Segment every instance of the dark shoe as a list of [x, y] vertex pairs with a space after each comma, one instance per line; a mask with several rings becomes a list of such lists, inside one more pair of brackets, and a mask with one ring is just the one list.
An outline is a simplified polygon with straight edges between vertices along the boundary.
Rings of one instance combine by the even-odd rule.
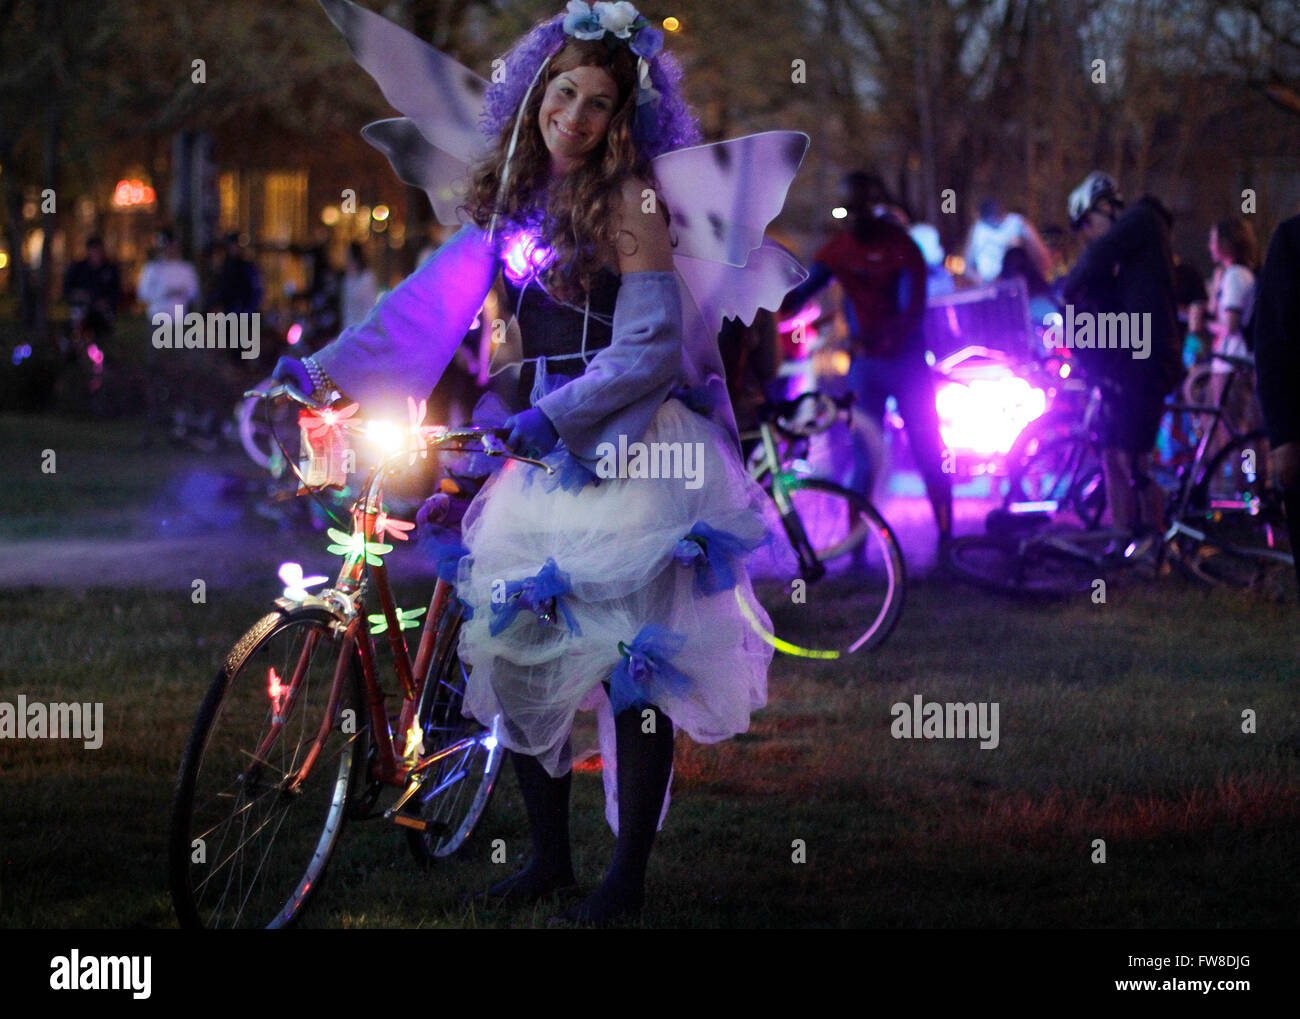
[[603, 886], [580, 904], [548, 920], [548, 927], [559, 928], [590, 927], [603, 927], [613, 923], [631, 919], [640, 913], [644, 904], [644, 894], [628, 895], [616, 895]]
[[556, 896], [573, 896], [580, 890], [572, 873], [547, 876], [536, 875], [529, 867], [489, 888], [469, 896], [468, 900], [482, 904], [503, 904], [514, 905], [531, 904]]

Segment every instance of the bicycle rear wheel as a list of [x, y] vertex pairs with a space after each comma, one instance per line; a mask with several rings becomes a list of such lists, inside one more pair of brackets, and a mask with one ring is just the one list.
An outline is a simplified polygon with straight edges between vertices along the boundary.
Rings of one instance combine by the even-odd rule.
[[947, 566], [960, 578], [998, 593], [1028, 597], [1065, 597], [1089, 591], [1099, 572], [1097, 566], [1086, 558], [1055, 547], [1035, 538], [995, 535], [972, 535], [955, 539], [946, 546]]
[[1293, 556], [1281, 494], [1267, 486], [1264, 469], [1268, 453], [1266, 435], [1260, 430], [1233, 440], [1216, 455], [1196, 485], [1189, 502], [1189, 523], [1202, 538], [1194, 538], [1185, 532], [1178, 536], [1179, 561], [1198, 579], [1211, 584], [1252, 591], [1272, 600], [1287, 601], [1295, 600]]
[[497, 742], [496, 723], [486, 726], [461, 714], [468, 672], [458, 656], [457, 645], [462, 618], [454, 609], [445, 619], [436, 654], [421, 695], [416, 715], [422, 732], [423, 750], [413, 781], [419, 781], [419, 789], [403, 808], [403, 813], [413, 815], [425, 826], [421, 829], [407, 828], [408, 844], [418, 863], [426, 866], [460, 851], [489, 804], [505, 750]]
[[1094, 445], [1085, 437], [1063, 434], [1050, 437], [1029, 436], [1019, 447], [1018, 458], [1010, 467], [1009, 485], [1003, 508], [1010, 510], [1017, 504], [1054, 504], [1045, 508], [1058, 515], [1071, 514], [1088, 529], [1098, 527], [1106, 505], [1104, 475], [1100, 456]]
[[[179, 919], [184, 927], [285, 927], [297, 918], [320, 881], [342, 828], [348, 797], [366, 758], [360, 694], [360, 664], [354, 648], [345, 648], [329, 627], [333, 617], [324, 610], [301, 608], [287, 614], [273, 613], [263, 618], [235, 645], [205, 698], [182, 758], [172, 816], [169, 851], [171, 893]], [[344, 668], [341, 696], [332, 704], [335, 670]], [[317, 744], [324, 721], [324, 741]]]
[[754, 564], [754, 587], [758, 599], [771, 618], [773, 632], [763, 636], [783, 653], [818, 659], [831, 659], [880, 646], [894, 628], [903, 609], [906, 587], [904, 558], [893, 532], [872, 505], [861, 496], [834, 483], [812, 478], [799, 478], [785, 483], [793, 513], [787, 523], [793, 544], [800, 529], [822, 572], [821, 576], [791, 577], [758, 559]]

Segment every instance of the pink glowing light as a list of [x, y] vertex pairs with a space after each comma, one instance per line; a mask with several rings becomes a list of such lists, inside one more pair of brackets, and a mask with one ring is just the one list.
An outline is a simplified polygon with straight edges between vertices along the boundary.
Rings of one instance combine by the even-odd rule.
[[102, 350], [96, 344], [92, 343], [87, 346], [87, 354], [92, 363], [98, 366], [102, 366], [104, 358]]
[[289, 328], [287, 332], [287, 342], [291, 345], [295, 345], [301, 340], [303, 329], [300, 324], [294, 323]]
[[343, 426], [351, 416], [355, 414], [359, 408], [359, 404], [352, 404], [340, 410], [326, 409], [318, 411], [307, 409], [300, 411], [299, 422], [306, 430], [310, 438], [317, 439], [328, 434], [332, 429]]
[[284, 686], [274, 667], [270, 667], [268, 671], [268, 694], [272, 703], [274, 716], [278, 719], [283, 713], [284, 701], [288, 691]]
[[1022, 429], [1046, 411], [1046, 394], [1013, 374], [1000, 377], [973, 379], [966, 383], [947, 381], [938, 386], [936, 401], [942, 438], [948, 448], [983, 454], [1006, 453]]
[[812, 325], [822, 314], [820, 306], [816, 301], [811, 301], [797, 313], [787, 318], [778, 325], [779, 332], [783, 334], [792, 332], [802, 325], [806, 331], [811, 331]]
[[519, 283], [531, 277], [546, 267], [554, 257], [553, 250], [542, 244], [535, 235], [527, 231], [521, 231], [509, 236], [506, 242], [505, 272], [512, 282]]
[[385, 537], [405, 541], [410, 540], [405, 532], [413, 530], [415, 526], [414, 522], [409, 522], [389, 517], [387, 513], [382, 512], [376, 517], [375, 526], [375, 537], [382, 541]]

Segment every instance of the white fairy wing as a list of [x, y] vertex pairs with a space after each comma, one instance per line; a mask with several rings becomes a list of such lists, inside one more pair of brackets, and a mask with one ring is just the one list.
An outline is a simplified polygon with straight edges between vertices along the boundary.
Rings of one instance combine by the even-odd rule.
[[410, 118], [395, 118], [372, 123], [363, 128], [362, 135], [370, 144], [385, 154], [397, 175], [405, 183], [426, 192], [439, 223], [449, 226], [458, 224], [457, 208], [465, 202], [468, 179], [467, 163], [431, 144]]
[[791, 182], [808, 148], [809, 137], [799, 132], [774, 131], [668, 152], [653, 160], [654, 173], [660, 187], [660, 197], [670, 208], [678, 254], [743, 267], [750, 252], [762, 244], [766, 227], [780, 213]]
[[439, 220], [447, 226], [458, 223], [454, 211], [469, 167], [486, 150], [487, 144], [477, 127], [488, 82], [468, 69], [385, 18], [346, 0], [319, 0], [326, 13], [343, 34], [357, 62], [375, 80], [388, 102], [406, 118], [372, 123], [362, 132], [368, 141], [386, 154], [401, 179], [427, 191]]
[[678, 150], [661, 155], [652, 162], [661, 198], [671, 213], [675, 265], [703, 319], [716, 336], [724, 318], [735, 317], [749, 325], [760, 307], [775, 311], [788, 291], [807, 276], [797, 261], [778, 246], [764, 240], [765, 229], [781, 211], [792, 180], [808, 148], [809, 138], [800, 132], [774, 131]]
[[725, 373], [716, 339], [725, 318], [732, 317], [751, 325], [759, 309], [777, 310], [788, 291], [808, 276], [803, 267], [780, 246], [764, 239], [765, 229], [782, 209], [790, 185], [810, 142], [803, 133], [777, 131], [678, 150], [659, 156], [653, 162], [660, 198], [669, 208], [674, 245], [674, 264], [683, 298], [684, 365], [688, 384], [713, 394], [714, 418], [735, 437], [736, 428], [726, 396]]
[[695, 258], [679, 253], [675, 255], [674, 264], [704, 320], [716, 336], [724, 319], [734, 318], [750, 325], [759, 309], [777, 310], [786, 293], [807, 278], [807, 271], [785, 249], [770, 241], [766, 241], [750, 253], [744, 266], [736, 266], [726, 262]]

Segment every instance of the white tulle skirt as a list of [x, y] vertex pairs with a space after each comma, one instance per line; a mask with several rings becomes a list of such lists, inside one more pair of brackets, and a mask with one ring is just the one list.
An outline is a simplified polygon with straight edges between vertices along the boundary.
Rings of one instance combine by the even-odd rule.
[[[683, 556], [681, 542], [701, 524], [753, 546], [766, 540], [776, 519], [772, 503], [743, 470], [727, 436], [715, 424], [674, 399], [664, 402], [641, 441], [649, 449], [691, 449], [691, 477], [637, 477], [637, 465], [612, 463], [622, 475], [567, 492], [533, 466], [511, 461], [483, 488], [465, 517], [463, 541], [468, 550], [459, 567], [458, 594], [474, 611], [461, 630], [460, 655], [469, 670], [465, 712], [486, 724], [496, 717], [499, 740], [508, 748], [537, 758], [550, 774], [559, 777], [571, 768], [570, 732], [579, 709], [597, 711], [610, 824], [617, 830], [612, 712], [604, 685], [646, 626], [654, 625], [676, 634], [679, 647], [668, 661], [679, 681], [654, 686], [653, 702], [685, 733], [703, 744], [723, 740], [748, 729], [750, 713], [765, 704], [771, 648], [758, 631], [770, 632], [770, 622], [754, 597], [742, 555], [732, 558], [736, 586], [711, 593], [701, 581], [701, 560]], [[522, 581], [540, 574], [550, 559], [568, 583], [549, 622], [525, 608], [503, 615]]]

